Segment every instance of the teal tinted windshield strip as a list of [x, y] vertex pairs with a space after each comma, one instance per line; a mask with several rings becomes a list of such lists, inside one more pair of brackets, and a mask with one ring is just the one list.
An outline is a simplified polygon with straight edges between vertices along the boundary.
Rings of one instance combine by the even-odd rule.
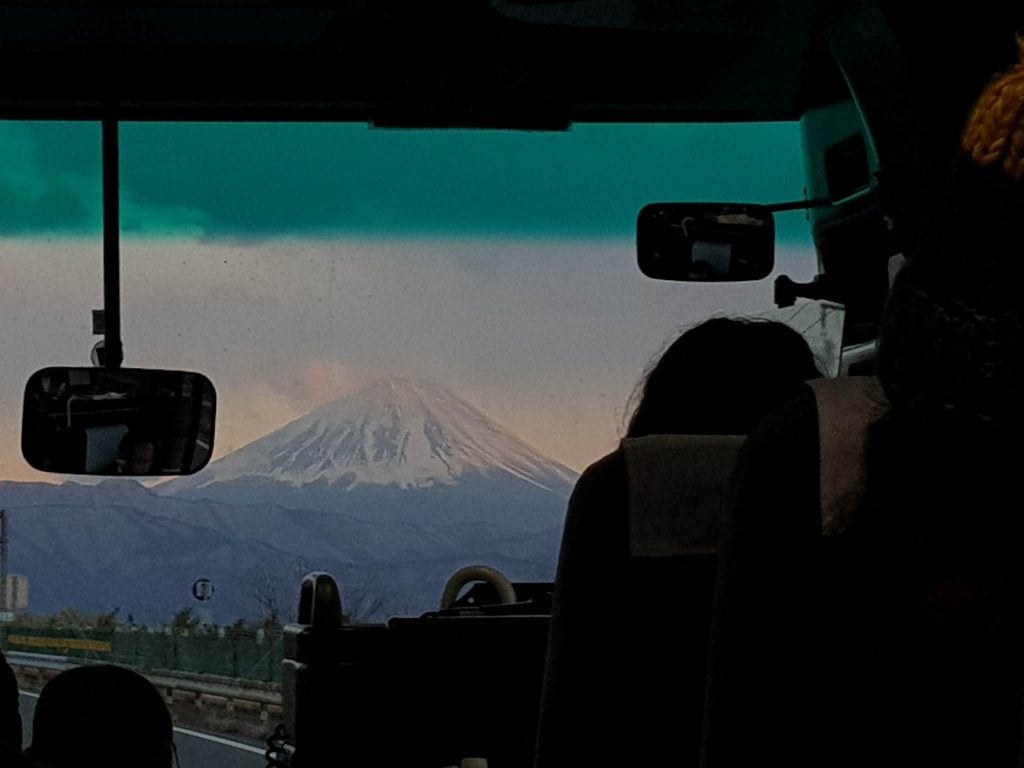
[[5, 235], [99, 232], [102, 225], [101, 150], [99, 123], [35, 123], [0, 121], [0, 237]]
[[[636, 212], [647, 202], [677, 200], [777, 202], [801, 197], [803, 177], [798, 124], [658, 125], [579, 125], [567, 132], [373, 130], [362, 124], [132, 124], [122, 128], [123, 224], [126, 233], [242, 237], [278, 234], [459, 234], [632, 236]], [[0, 182], [0, 233], [99, 229], [99, 169], [94, 158], [67, 149], [83, 143], [67, 140], [75, 132], [92, 131], [98, 148], [99, 126], [84, 124], [1, 123], [0, 132]], [[800, 221], [779, 226], [781, 240], [800, 238]]]

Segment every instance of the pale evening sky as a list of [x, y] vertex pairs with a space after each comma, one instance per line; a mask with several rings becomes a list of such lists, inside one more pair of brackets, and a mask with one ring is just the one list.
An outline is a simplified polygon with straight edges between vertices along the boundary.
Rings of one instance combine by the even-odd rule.
[[[771, 306], [771, 279], [751, 284], [704, 286], [653, 282], [635, 267], [632, 225], [640, 205], [655, 200], [729, 200], [764, 202], [800, 198], [803, 188], [796, 126], [579, 126], [568, 134], [372, 131], [363, 126], [139, 125], [123, 127], [125, 365], [196, 369], [209, 375], [219, 391], [218, 454], [222, 455], [376, 376], [390, 374], [426, 377], [447, 385], [549, 456], [579, 470], [615, 445], [627, 399], [645, 365], [678, 329], [714, 313], [750, 313]], [[90, 310], [101, 306], [98, 127], [88, 124], [0, 123], [0, 479], [43, 479], [19, 458], [20, 400], [29, 373], [46, 365], [87, 365], [91, 345]], [[815, 270], [801, 214], [788, 214], [779, 220], [778, 270], [806, 280]]]

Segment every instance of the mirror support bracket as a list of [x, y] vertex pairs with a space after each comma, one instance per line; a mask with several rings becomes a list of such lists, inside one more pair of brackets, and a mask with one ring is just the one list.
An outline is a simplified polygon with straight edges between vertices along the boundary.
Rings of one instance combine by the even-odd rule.
[[112, 108], [102, 121], [103, 234], [104, 345], [101, 366], [108, 368], [119, 369], [123, 360], [123, 348], [121, 334], [120, 269], [119, 164], [119, 124]]
[[819, 207], [823, 207], [832, 203], [826, 199], [813, 199], [811, 200], [802, 200], [791, 202], [770, 204], [763, 206], [769, 211], [773, 213], [797, 210], [806, 210]]

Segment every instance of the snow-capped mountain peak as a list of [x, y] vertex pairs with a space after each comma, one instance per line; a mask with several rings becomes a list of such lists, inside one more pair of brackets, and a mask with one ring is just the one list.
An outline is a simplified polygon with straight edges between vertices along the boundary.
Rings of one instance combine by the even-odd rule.
[[164, 488], [171, 493], [239, 479], [263, 478], [299, 487], [322, 482], [345, 490], [360, 485], [393, 485], [405, 489], [457, 483], [461, 476], [472, 474], [511, 476], [542, 489], [562, 492], [575, 481], [575, 472], [541, 455], [453, 392], [435, 383], [419, 379], [390, 377], [377, 380], [338, 400], [329, 403], [216, 462], [197, 475], [169, 482]]

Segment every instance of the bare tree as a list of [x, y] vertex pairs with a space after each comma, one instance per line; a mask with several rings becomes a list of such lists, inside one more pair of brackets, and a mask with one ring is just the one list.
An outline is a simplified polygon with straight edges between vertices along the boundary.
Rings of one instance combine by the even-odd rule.
[[247, 574], [250, 596], [257, 606], [259, 623], [265, 627], [278, 627], [287, 622], [294, 621], [297, 614], [300, 575], [307, 566], [303, 560], [298, 559], [290, 566], [284, 564], [263, 562], [252, 567]]
[[[283, 563], [261, 563], [248, 570], [249, 595], [256, 605], [258, 612], [258, 622], [265, 627], [275, 627], [297, 620], [298, 596], [302, 578], [315, 569], [305, 558], [295, 558], [290, 567]], [[370, 575], [356, 584], [342, 579], [339, 584], [342, 599], [343, 621], [349, 623], [380, 620], [391, 602], [387, 590], [380, 582], [379, 577]]]
[[358, 623], [377, 618], [386, 605], [386, 600], [382, 595], [360, 587], [348, 587], [343, 590], [343, 623]]

